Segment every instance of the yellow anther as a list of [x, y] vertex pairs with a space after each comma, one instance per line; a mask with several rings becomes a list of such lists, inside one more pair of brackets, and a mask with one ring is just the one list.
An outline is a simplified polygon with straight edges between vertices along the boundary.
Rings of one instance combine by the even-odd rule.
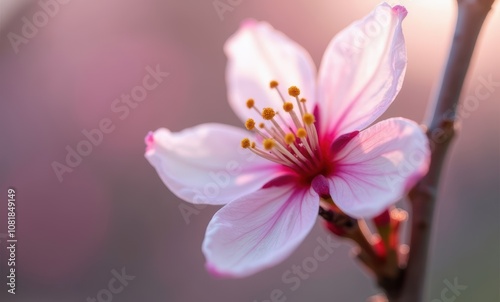
[[296, 97], [300, 95], [300, 90], [299, 88], [295, 86], [291, 86], [288, 90], [289, 95], [295, 97]]
[[283, 104], [283, 109], [285, 112], [289, 112], [293, 110], [293, 104], [289, 102], [287, 102]]
[[305, 129], [303, 128], [299, 128], [298, 130], [297, 128], [297, 133], [296, 133], [299, 138], [305, 138], [307, 135], [307, 133]]
[[265, 126], [265, 124], [263, 123], [259, 123], [258, 127], [259, 125], [259, 128], [262, 128], [262, 130]]
[[265, 108], [264, 108], [262, 112], [262, 116], [265, 120], [269, 120], [273, 119], [276, 113], [275, 112], [272, 108], [267, 107]]
[[251, 143], [251, 148], [255, 148], [256, 147], [256, 143], [254, 142]]
[[307, 100], [305, 98], [301, 98], [300, 101], [301, 103], [305, 103]]
[[275, 140], [271, 138], [267, 138], [269, 139], [264, 139], [263, 144], [265, 150], [271, 150], [275, 145]]
[[254, 100], [252, 99], [248, 99], [246, 103], [246, 105], [249, 109], [253, 108], [254, 104]]
[[303, 120], [306, 125], [310, 125], [314, 123], [315, 121], [315, 119], [313, 115], [309, 113], [306, 113], [305, 115], [304, 113]]
[[251, 130], [253, 130], [255, 127], [255, 121], [253, 119], [249, 118], [246, 122], [245, 125], [246, 129]]
[[278, 86], [278, 82], [274, 80], [272, 81], [270, 81], [270, 88], [276, 88]]
[[295, 141], [295, 137], [293, 133], [290, 133], [286, 134], [284, 138], [285, 142], [285, 143], [289, 145], [294, 143]]
[[241, 142], [241, 147], [247, 149], [245, 148], [249, 148], [251, 145], [251, 143], [249, 139], [248, 138], [244, 138]]

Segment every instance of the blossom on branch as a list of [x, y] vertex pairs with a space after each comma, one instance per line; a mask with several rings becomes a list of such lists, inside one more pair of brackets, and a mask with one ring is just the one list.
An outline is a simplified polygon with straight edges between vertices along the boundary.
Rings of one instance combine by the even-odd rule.
[[384, 3], [378, 6], [366, 17], [352, 24], [337, 35], [327, 47], [318, 74], [308, 53], [300, 46], [265, 22], [246, 21], [224, 46], [228, 61], [226, 76], [229, 104], [242, 120], [247, 130], [220, 124], [204, 124], [175, 133], [162, 128], [148, 135], [146, 156], [168, 188], [180, 198], [195, 204], [225, 205], [215, 215], [208, 226], [203, 246], [207, 269], [218, 275], [236, 277], [248, 276], [278, 263], [290, 255], [310, 231], [316, 220], [321, 200], [330, 199], [343, 212], [354, 218], [371, 218], [381, 213], [400, 199], [427, 171], [429, 163], [429, 148], [426, 136], [415, 122], [402, 118], [391, 118], [369, 126], [386, 111], [401, 88], [406, 68], [406, 51], [401, 24], [407, 12], [402, 6], [390, 6]]

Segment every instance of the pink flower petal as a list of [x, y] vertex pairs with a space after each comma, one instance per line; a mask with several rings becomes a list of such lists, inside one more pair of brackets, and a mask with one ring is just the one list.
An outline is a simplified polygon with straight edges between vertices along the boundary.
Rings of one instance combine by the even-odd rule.
[[235, 34], [225, 43], [225, 51], [228, 58], [228, 63], [226, 71], [226, 78], [229, 102], [235, 113], [244, 121], [248, 118], [261, 119], [254, 110], [249, 110], [246, 106], [246, 101], [250, 98], [254, 98], [257, 108], [270, 107], [281, 110], [282, 102], [277, 92], [269, 87], [270, 81], [275, 80], [279, 82], [279, 89], [286, 98], [290, 99], [287, 92], [289, 87], [295, 85], [301, 89], [301, 96], [310, 99], [308, 105], [312, 109], [315, 90], [315, 67], [308, 53], [299, 45], [267, 23], [263, 22], [245, 22]]
[[330, 43], [324, 55], [319, 73], [318, 94], [321, 112], [322, 133], [339, 135], [358, 130], [362, 130], [376, 120], [389, 106], [395, 98], [401, 87], [405, 72], [407, 59], [404, 39], [401, 26], [402, 21], [406, 15], [405, 7], [397, 6], [393, 8], [385, 3], [378, 6], [365, 18], [352, 24], [337, 35]]
[[417, 181], [427, 173], [430, 160], [430, 152], [427, 138], [420, 127], [415, 122], [402, 118], [393, 118], [378, 123], [361, 132], [354, 138], [335, 156], [336, 168], [334, 175], [330, 179], [330, 194], [341, 210], [350, 215], [357, 218], [362, 217], [367, 218], [375, 216], [391, 205], [398, 201]]
[[203, 246], [203, 251], [207, 260], [207, 268], [213, 275], [231, 277], [244, 277], [255, 273], [280, 262], [290, 255], [310, 231], [318, 215], [319, 197], [312, 189], [299, 189], [289, 184], [281, 187], [273, 187], [261, 190], [230, 203], [217, 212], [208, 226]]
[[258, 157], [248, 150], [241, 148], [240, 143], [243, 138], [248, 136], [248, 132], [235, 127], [219, 124], [204, 124], [175, 133], [171, 133], [168, 129], [159, 129], [147, 138], [148, 147], [145, 156], [155, 168], [163, 181], [170, 190], [180, 198], [195, 204], [224, 204], [257, 190], [271, 180], [282, 175], [285, 171], [276, 164]]

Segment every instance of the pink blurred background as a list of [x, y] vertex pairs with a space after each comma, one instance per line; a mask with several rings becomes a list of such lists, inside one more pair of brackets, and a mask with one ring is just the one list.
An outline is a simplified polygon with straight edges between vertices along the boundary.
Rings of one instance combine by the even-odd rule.
[[[282, 289], [288, 301], [362, 301], [379, 291], [349, 255], [351, 246], [345, 242], [295, 291], [281, 281], [282, 274], [311, 255], [319, 237], [326, 238], [327, 234], [318, 223], [308, 238], [293, 255], [280, 265], [245, 279], [233, 280], [215, 279], [205, 271], [201, 245], [205, 228], [217, 207], [202, 208], [186, 223], [178, 208], [182, 201], [169, 192], [143, 156], [145, 133], [164, 126], [175, 131], [204, 122], [216, 122], [241, 125], [227, 104], [224, 74], [226, 60], [222, 50], [223, 44], [245, 18], [266, 20], [305, 47], [318, 66], [328, 42], [338, 31], [370, 11], [378, 1], [265, 1], [221, 1], [233, 6], [220, 16], [214, 7], [214, 1], [109, 0], [105, 1], [24, 1], [0, 0], [0, 189], [0, 233], [7, 233], [6, 212], [7, 188], [13, 186], [17, 192], [18, 239], [17, 264], [17, 295], [9, 295], [4, 281], [0, 287], [1, 301], [86, 301], [108, 287], [113, 270], [126, 269], [127, 274], [136, 276], [123, 290], [113, 296], [113, 301], [167, 301], [171, 302], [212, 301], [265, 301], [274, 289]], [[500, 92], [498, 88], [460, 121], [462, 129], [448, 160], [437, 209], [428, 284], [428, 300], [439, 299], [446, 279], [468, 286], [455, 301], [499, 301], [500, 267], [500, 191], [499, 140]], [[383, 117], [402, 116], [419, 121], [424, 119], [429, 98], [436, 87], [449, 44], [455, 16], [454, 1], [395, 1], [406, 6], [409, 14], [404, 24], [409, 60], [405, 84], [395, 103]], [[483, 77], [500, 82], [500, 13], [497, 5], [490, 15], [479, 41], [463, 95], [472, 95]], [[110, 119], [114, 127], [71, 172], [63, 174], [61, 183], [50, 165], [56, 161], [64, 164], [68, 146], [75, 148], [85, 137], [81, 131], [98, 128], [101, 119]], [[147, 65], [170, 74], [122, 119], [112, 108], [113, 101], [142, 83]], [[30, 20], [42, 9], [39, 3], [57, 3], [52, 9], [54, 13], [32, 38], [13, 48], [8, 33], [21, 34], [25, 16]], [[6, 241], [0, 237], [0, 264], [2, 281], [6, 279]]]

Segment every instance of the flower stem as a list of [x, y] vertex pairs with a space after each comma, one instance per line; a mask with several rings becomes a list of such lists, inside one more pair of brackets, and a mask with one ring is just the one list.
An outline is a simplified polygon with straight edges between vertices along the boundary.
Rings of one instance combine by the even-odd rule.
[[490, 10], [494, 0], [458, 0], [458, 14], [454, 36], [447, 63], [442, 78], [439, 92], [433, 105], [434, 109], [427, 133], [431, 143], [432, 152], [430, 169], [428, 173], [412, 191], [409, 195], [413, 210], [412, 217], [410, 251], [407, 267], [399, 278], [403, 278], [400, 288], [383, 288], [390, 302], [420, 302], [425, 300], [424, 290], [430, 238], [433, 225], [433, 213], [435, 208], [440, 176], [450, 144], [455, 133], [455, 123], [454, 119], [462, 88], [473, 53], [477, 39], [484, 21]]

